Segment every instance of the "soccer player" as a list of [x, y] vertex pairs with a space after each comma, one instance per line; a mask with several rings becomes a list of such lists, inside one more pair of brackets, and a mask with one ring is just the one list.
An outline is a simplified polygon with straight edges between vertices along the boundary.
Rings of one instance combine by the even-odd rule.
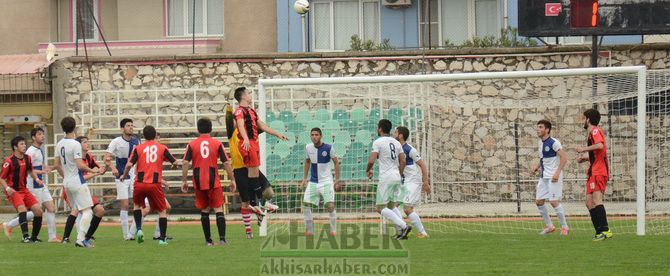
[[598, 127], [601, 117], [600, 113], [594, 109], [588, 109], [583, 114], [585, 118], [584, 127], [588, 132], [587, 147], [577, 147], [577, 152], [581, 154], [587, 152], [589, 156], [578, 156], [578, 163], [589, 161], [590, 165], [587, 174], [588, 178], [586, 184], [586, 206], [589, 210], [592, 222], [596, 233], [592, 241], [601, 241], [607, 239], [612, 238], [613, 234], [609, 228], [605, 208], [603, 204], [603, 200], [607, 182], [609, 178], [609, 167], [607, 155], [607, 145], [603, 131]]
[[[37, 174], [33, 169], [32, 161], [30, 156], [26, 154], [26, 143], [25, 138], [18, 136], [10, 141], [13, 152], [13, 154], [5, 159], [2, 166], [2, 170], [0, 174], [0, 184], [3, 188], [8, 199], [12, 204], [18, 213], [19, 217], [19, 222], [23, 236], [23, 243], [42, 242], [38, 238], [42, 222], [42, 211], [39, 202], [28, 189], [26, 181], [28, 176], [32, 177], [38, 186], [42, 186], [42, 180], [38, 178]], [[34, 214], [33, 223], [32, 235], [28, 235], [27, 212], [29, 207]]]
[[377, 132], [380, 137], [373, 142], [372, 149], [367, 165], [366, 172], [369, 179], [373, 179], [373, 167], [376, 160], [379, 160], [379, 181], [376, 194], [376, 209], [382, 216], [393, 222], [400, 231], [396, 237], [398, 239], [406, 239], [413, 228], [406, 224], [400, 214], [393, 211], [402, 181], [402, 177], [406, 163], [405, 155], [399, 142], [390, 136], [390, 131], [392, 127], [392, 123], [387, 119], [383, 119], [378, 122]]
[[[71, 207], [67, 194], [64, 189], [62, 196], [71, 211], [66, 220], [62, 242], [67, 243], [71, 242], [69, 238], [72, 230], [77, 221], [80, 216], [79, 211]], [[95, 168], [100, 168], [93, 156], [89, 151], [88, 137], [84, 136], [80, 136], [74, 139], [82, 145], [82, 153], [84, 157], [83, 160], [88, 167], [92, 169]], [[92, 211], [93, 209], [94, 216], [91, 222], [90, 228], [94, 232], [96, 231], [104, 215], [105, 211], [103, 205], [99, 203], [98, 199], [95, 196], [91, 196], [93, 206]], [[84, 173], [84, 180], [88, 181], [96, 176], [103, 175], [106, 171], [100, 171], [94, 174], [88, 173]], [[92, 235], [90, 239], [94, 240]]]
[[428, 169], [425, 163], [421, 158], [418, 151], [406, 141], [410, 136], [410, 130], [403, 126], [396, 127], [395, 137], [400, 143], [405, 154], [406, 164], [404, 171], [404, 179], [400, 191], [398, 201], [402, 203], [404, 208], [404, 213], [408, 216], [419, 233], [417, 235], [418, 238], [427, 238], [429, 237], [422, 223], [419, 215], [415, 212], [414, 207], [420, 203], [422, 190], [429, 194], [431, 190], [429, 183]]
[[94, 218], [92, 210], [93, 203], [89, 188], [83, 176], [83, 173], [95, 174], [99, 172], [98, 168], [91, 169], [83, 160], [82, 147], [80, 143], [75, 140], [76, 121], [71, 117], [65, 117], [60, 121], [61, 127], [66, 134], [64, 139], [60, 140], [56, 146], [55, 151], [58, 156], [55, 159], [55, 168], [63, 178], [64, 186], [68, 197], [73, 209], [79, 210], [82, 216], [78, 230], [75, 247], [94, 247], [90, 239], [94, 235], [95, 229], [90, 227]]
[[[188, 190], [188, 185], [187, 178], [189, 166], [189, 162], [193, 162], [192, 178], [193, 186], [195, 191], [196, 207], [201, 210], [201, 224], [204, 234], [207, 246], [212, 246], [213, 242], [211, 236], [209, 213], [213, 209], [216, 214], [216, 221], [219, 237], [219, 245], [224, 246], [227, 244], [225, 237], [226, 226], [225, 217], [223, 211], [224, 198], [218, 170], [218, 160], [222, 162], [229, 177], [233, 176], [233, 171], [223, 145], [220, 141], [214, 139], [209, 135], [212, 131], [212, 123], [210, 119], [202, 118], [197, 121], [197, 126], [200, 136], [188, 144], [182, 163], [182, 190], [185, 194]], [[235, 179], [231, 177], [230, 190], [235, 191], [236, 186]]]
[[545, 225], [543, 229], [539, 234], [544, 235], [554, 232], [556, 229], [552, 222], [544, 202], [548, 200], [555, 211], [561, 225], [561, 235], [567, 237], [569, 230], [565, 216], [564, 209], [560, 202], [562, 195], [563, 178], [562, 171], [567, 162], [567, 157], [559, 140], [550, 136], [552, 125], [548, 120], [539, 120], [536, 126], [536, 131], [537, 135], [540, 139], [538, 143], [540, 162], [532, 167], [532, 172], [535, 176], [539, 170], [540, 176], [536, 190], [536, 204], [539, 211], [544, 220]]
[[281, 140], [288, 141], [288, 138], [282, 134], [268, 127], [263, 121], [259, 119], [257, 114], [251, 106], [253, 99], [250, 90], [244, 87], [238, 87], [234, 93], [234, 98], [238, 101], [239, 105], [234, 114], [238, 131], [238, 138], [243, 143], [238, 143], [238, 149], [243, 159], [245, 166], [248, 171], [248, 183], [250, 187], [261, 187], [259, 179], [260, 153], [259, 152], [258, 136], [261, 131], [277, 137]]
[[[128, 217], [129, 199], [133, 194], [133, 189], [132, 180], [134, 177], [134, 170], [128, 173], [129, 177], [124, 181], [120, 181], [119, 179], [133, 150], [141, 142], [133, 134], [134, 129], [133, 120], [125, 118], [120, 121], [120, 126], [122, 135], [112, 140], [105, 154], [105, 160], [106, 170], [110, 170], [115, 177], [117, 195], [117, 199], [120, 203], [120, 216], [122, 233], [125, 240], [134, 240], [134, 232], [129, 228]], [[112, 166], [112, 157], [115, 161], [115, 166]]]
[[265, 175], [259, 171], [259, 177], [260, 187], [251, 187], [248, 183], [248, 170], [245, 166], [242, 156], [239, 149], [239, 132], [235, 125], [236, 124], [232, 115], [232, 107], [230, 104], [226, 109], [226, 127], [234, 177], [236, 181], [238, 191], [242, 202], [241, 211], [247, 240], [253, 238], [251, 226], [251, 214], [255, 213], [257, 217], [259, 226], [264, 217], [265, 212], [258, 207], [258, 201], [262, 199], [265, 200], [264, 211], [276, 211], [279, 207], [271, 202], [274, 193], [270, 184]]
[[126, 163], [123, 175], [118, 179], [122, 182], [128, 178], [133, 166], [137, 164], [136, 172], [138, 172], [134, 182], [133, 197], [133, 213], [135, 224], [137, 229], [135, 237], [138, 243], [143, 243], [144, 239], [144, 235], [142, 229], [142, 224], [143, 218], [142, 209], [148, 207], [144, 204], [147, 197], [152, 209], [159, 213], [159, 218], [160, 236], [159, 245], [167, 245], [166, 235], [167, 223], [167, 209], [165, 197], [162, 187], [163, 177], [162, 177], [164, 161], [170, 162], [174, 167], [179, 164], [165, 145], [159, 143], [155, 140], [156, 136], [156, 129], [152, 126], [148, 125], [143, 128], [143, 134], [145, 142], [134, 148], [130, 160]]
[[[305, 221], [306, 231], [305, 236], [312, 236], [314, 233], [312, 211], [312, 206], [318, 207], [321, 196], [325, 204], [326, 209], [329, 213], [330, 223], [330, 235], [335, 237], [337, 229], [336, 225], [335, 196], [335, 189], [339, 190], [340, 174], [340, 164], [333, 146], [322, 142], [322, 132], [320, 128], [312, 128], [310, 132], [310, 136], [312, 143], [306, 145], [306, 156], [304, 168], [303, 180], [301, 184], [301, 189], [304, 189], [303, 206], [303, 212]], [[333, 182], [332, 173], [330, 165], [331, 160], [335, 168], [335, 182]], [[311, 172], [311, 176], [308, 184], [308, 172]]]

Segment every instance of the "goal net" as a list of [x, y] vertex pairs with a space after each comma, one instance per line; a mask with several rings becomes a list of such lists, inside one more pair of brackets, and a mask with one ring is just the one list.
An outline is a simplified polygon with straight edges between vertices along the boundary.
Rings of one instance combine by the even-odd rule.
[[[564, 171], [562, 203], [566, 211], [571, 231], [594, 231], [585, 204], [585, 186], [588, 163], [578, 164], [576, 148], [586, 145], [587, 135], [582, 114], [586, 109], [597, 108], [603, 116], [600, 125], [606, 135], [610, 174], [605, 200], [610, 226], [617, 233], [658, 234], [670, 232], [670, 169], [663, 165], [670, 162], [670, 97], [670, 74], [666, 71], [648, 71], [643, 67], [619, 67], [533, 71], [429, 75], [298, 79], [266, 79], [259, 82], [259, 111], [271, 128], [288, 133], [289, 143], [262, 134], [261, 154], [265, 161], [262, 168], [274, 184], [275, 202], [281, 209], [271, 217], [270, 231], [286, 231], [291, 224], [302, 227], [301, 205], [303, 194], [299, 187], [302, 178], [306, 144], [310, 142], [309, 129], [321, 126], [325, 143], [332, 143], [341, 162], [342, 190], [336, 193], [336, 208], [339, 220], [349, 223], [378, 223], [381, 217], [375, 212], [375, 196], [378, 174], [376, 170], [372, 180], [366, 179], [365, 168], [376, 133], [377, 121], [382, 118], [392, 120], [393, 126], [406, 125], [411, 131], [409, 143], [419, 150], [429, 169], [431, 192], [422, 194], [422, 204], [416, 208], [429, 232], [533, 233], [544, 226], [535, 203], [535, 195], [538, 176], [531, 174], [531, 167], [539, 162], [537, 122], [543, 118], [553, 123], [551, 135], [561, 141], [568, 158]], [[314, 211], [316, 218], [326, 223], [328, 215], [322, 208]], [[553, 208], [546, 202], [554, 223], [558, 225]]]

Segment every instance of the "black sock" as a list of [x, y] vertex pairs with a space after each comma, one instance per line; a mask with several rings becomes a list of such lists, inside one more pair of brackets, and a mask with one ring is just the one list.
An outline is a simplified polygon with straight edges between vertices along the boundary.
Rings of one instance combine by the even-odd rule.
[[137, 231], [142, 230], [142, 211], [140, 210], [134, 210], [133, 213], [134, 218], [136, 226]]
[[595, 231], [596, 231], [596, 234], [599, 234], [598, 229], [598, 224], [597, 217], [595, 212], [595, 208], [591, 209], [589, 209], [590, 217], [591, 217], [591, 221]]
[[76, 221], [77, 217], [70, 214], [67, 218], [64, 230], [63, 239], [69, 239], [72, 230]]
[[33, 225], [32, 234], [31, 238], [34, 240], [38, 238], [41, 229], [42, 221], [42, 216], [35, 216], [33, 219]]
[[210, 224], [209, 217], [209, 213], [201, 212], [201, 223], [203, 231], [206, 241], [211, 243], [212, 242], [211, 237]]
[[166, 233], [167, 223], [167, 219], [166, 217], [164, 218], [159, 218], [160, 237], [160, 239], [163, 241], [167, 240], [166, 239]]
[[226, 224], [225, 217], [223, 212], [217, 212], [216, 215], [216, 221], [220, 240], [225, 240]]
[[605, 209], [603, 204], [599, 205], [594, 208], [595, 212], [597, 212], [598, 224], [598, 228], [597, 232], [600, 233], [604, 232], [609, 231], [608, 223], [606, 214], [606, 210]]
[[94, 215], [92, 218], [89, 228], [85, 236], [86, 239], [89, 239], [93, 236], [97, 229], [101, 221], [102, 217], [99, 217]]
[[20, 227], [24, 238], [29, 237], [29, 231], [27, 221], [27, 213], [25, 212], [20, 212], [18, 216], [19, 220]]

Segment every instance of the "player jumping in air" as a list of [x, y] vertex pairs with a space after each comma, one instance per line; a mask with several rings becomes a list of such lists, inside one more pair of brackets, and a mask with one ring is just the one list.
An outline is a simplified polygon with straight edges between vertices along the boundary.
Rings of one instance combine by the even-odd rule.
[[607, 145], [604, 133], [598, 126], [600, 122], [601, 116], [597, 110], [593, 109], [588, 109], [583, 114], [585, 118], [584, 127], [588, 132], [587, 147], [577, 147], [577, 153], [582, 153], [587, 152], [589, 156], [579, 156], [578, 163], [589, 161], [590, 165], [587, 174], [588, 178], [586, 184], [586, 206], [589, 210], [592, 222], [595, 229], [595, 235], [592, 241], [601, 241], [607, 239], [612, 238], [613, 234], [608, 226], [607, 216], [603, 202], [607, 182], [609, 178], [609, 166], [607, 156]]
[[399, 141], [402, 146], [403, 151], [406, 157], [406, 165], [404, 171], [404, 181], [402, 182], [400, 197], [396, 199], [403, 204], [405, 214], [408, 216], [419, 233], [417, 235], [418, 238], [427, 238], [429, 237], [423, 225], [419, 216], [413, 208], [421, 202], [421, 190], [429, 194], [431, 190], [429, 180], [428, 169], [425, 163], [421, 158], [418, 151], [406, 141], [410, 136], [410, 130], [402, 125], [396, 128], [395, 138]]
[[136, 228], [136, 241], [141, 244], [144, 240], [144, 235], [142, 229], [142, 223], [143, 219], [142, 208], [148, 208], [145, 204], [145, 198], [147, 198], [153, 210], [159, 212], [159, 222], [160, 234], [159, 245], [167, 245], [166, 235], [167, 223], [167, 209], [165, 196], [162, 187], [163, 177], [162, 177], [164, 161], [170, 162], [174, 167], [180, 163], [173, 156], [165, 145], [161, 144], [156, 141], [156, 129], [152, 126], [145, 126], [143, 129], [143, 135], [146, 141], [135, 148], [132, 153], [130, 159], [125, 166], [123, 175], [118, 179], [122, 182], [127, 178], [132, 167], [137, 164], [135, 181], [133, 191], [133, 212]]
[[[211, 137], [212, 127], [212, 121], [206, 118], [200, 118], [197, 123], [197, 127], [200, 137], [188, 143], [182, 165], [182, 192], [186, 193], [188, 189], [187, 175], [188, 175], [189, 162], [193, 161], [193, 176], [192, 181], [195, 192], [196, 204], [196, 208], [201, 209], [201, 224], [205, 238], [206, 246], [212, 246], [209, 214], [211, 210], [215, 211], [217, 228], [219, 236], [219, 245], [224, 246], [227, 244], [225, 237], [226, 231], [226, 223], [223, 211], [224, 198], [218, 170], [218, 160], [222, 162], [229, 177], [233, 176], [233, 171], [228, 157], [225, 151], [223, 143]], [[234, 192], [236, 188], [235, 178], [231, 178], [230, 190]]]
[[[29, 190], [26, 185], [27, 177], [32, 177], [38, 186], [43, 186], [42, 180], [39, 179], [36, 172], [34, 171], [30, 156], [25, 154], [26, 150], [26, 143], [25, 138], [18, 136], [11, 140], [11, 146], [13, 151], [12, 155], [6, 158], [3, 163], [0, 175], [0, 184], [5, 192], [7, 198], [12, 204], [18, 213], [20, 226], [22, 231], [24, 243], [41, 242], [38, 238], [42, 222], [42, 210], [38, 201]], [[32, 235], [29, 235], [28, 228], [27, 215], [28, 207], [34, 213]]]
[[395, 212], [393, 210], [396, 206], [397, 197], [401, 186], [403, 173], [406, 165], [406, 161], [402, 146], [398, 141], [390, 136], [390, 131], [392, 127], [392, 123], [386, 119], [381, 119], [378, 124], [377, 132], [380, 137], [373, 142], [372, 149], [367, 165], [366, 172], [369, 179], [373, 179], [373, 167], [376, 160], [379, 160], [379, 183], [377, 187], [376, 198], [376, 209], [385, 218], [393, 222], [400, 231], [396, 237], [398, 239], [406, 239], [413, 228], [406, 224], [399, 211]]
[[545, 235], [554, 232], [556, 229], [552, 222], [547, 209], [544, 201], [548, 200], [555, 211], [561, 225], [561, 235], [567, 237], [569, 230], [565, 216], [565, 212], [563, 207], [560, 202], [562, 196], [563, 176], [562, 171], [567, 162], [567, 157], [559, 140], [550, 136], [552, 127], [551, 121], [543, 120], [539, 120], [536, 126], [537, 135], [540, 139], [538, 143], [540, 162], [532, 167], [532, 173], [537, 174], [539, 170], [540, 176], [536, 190], [536, 204], [540, 213], [544, 219], [545, 227], [538, 234]]
[[[339, 190], [340, 174], [340, 164], [334, 149], [332, 145], [321, 142], [322, 132], [320, 128], [312, 128], [310, 134], [312, 143], [306, 145], [306, 156], [304, 168], [303, 180], [301, 184], [301, 189], [304, 189], [303, 210], [306, 229], [305, 236], [312, 236], [314, 233], [312, 210], [312, 206], [318, 207], [320, 198], [323, 198], [326, 209], [329, 213], [330, 223], [330, 235], [335, 237], [337, 229], [336, 223], [335, 198], [335, 189]], [[330, 165], [331, 160], [335, 168], [335, 182], [333, 182], [332, 174]], [[308, 183], [308, 171], [311, 175]]]

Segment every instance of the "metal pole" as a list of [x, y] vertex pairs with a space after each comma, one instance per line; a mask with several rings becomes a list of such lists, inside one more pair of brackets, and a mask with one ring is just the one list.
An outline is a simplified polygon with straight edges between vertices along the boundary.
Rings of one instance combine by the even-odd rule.
[[[598, 37], [597, 35], [593, 35], [592, 38], [592, 48], [590, 65], [593, 69], [594, 68], [598, 67], [598, 56], [599, 52]], [[592, 96], [596, 97], [597, 91], [597, 78], [594, 74], [594, 76], [592, 76]], [[597, 110], [597, 104], [593, 102], [593, 108]]]
[[303, 52], [307, 52], [307, 44], [306, 33], [307, 35], [306, 26], [306, 16], [305, 14], [301, 14], [302, 35], [302, 46]]
[[91, 15], [92, 19], [98, 30], [98, 34], [99, 33], [109, 55], [110, 56], [112, 56], [111, 52], [108, 46], [107, 42], [101, 29], [96, 18], [92, 8], [87, 4], [86, 6]]
[[192, 11], [193, 9], [192, 18], [192, 54], [195, 54], [195, 32], [196, 32], [195, 28], [195, 24], [196, 18], [195, 19], [196, 14], [195, 7], [196, 9], [195, 1], [197, 0], [193, 0]]
[[646, 68], [639, 69], [638, 78], [637, 130], [637, 137], [636, 184], [637, 226], [637, 235], [645, 235], [646, 231], [646, 165], [646, 83]]
[[518, 123], [516, 120], [514, 123], [514, 137], [515, 145], [516, 167], [516, 182], [517, 212], [520, 213], [521, 211], [521, 193], [520, 174], [520, 170], [519, 149], [519, 140], [518, 127]]

